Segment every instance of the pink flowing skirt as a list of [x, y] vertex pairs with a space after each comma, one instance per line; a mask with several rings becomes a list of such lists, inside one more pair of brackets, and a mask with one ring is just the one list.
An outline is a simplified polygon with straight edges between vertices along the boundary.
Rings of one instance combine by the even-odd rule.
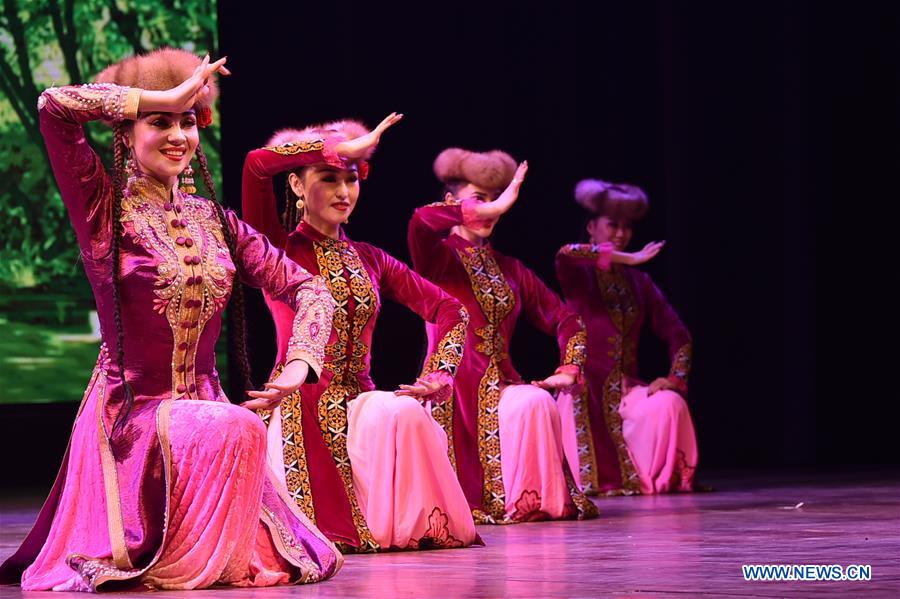
[[[698, 461], [698, 450], [693, 424], [687, 404], [679, 394], [668, 390], [659, 391], [647, 398], [647, 386], [636, 386], [620, 400], [619, 413], [623, 420], [623, 434], [628, 452], [639, 478], [641, 494], [649, 494], [693, 490], [695, 472]], [[558, 399], [558, 406], [561, 416], [566, 460], [575, 470], [581, 462], [579, 451], [574, 413], [574, 400], [570, 393], [560, 392]]]
[[642, 495], [680, 491], [685, 492], [692, 491], [694, 486], [694, 476], [698, 461], [698, 451], [694, 427], [687, 404], [680, 394], [669, 390], [661, 390], [648, 397], [646, 386], [634, 387], [622, 400], [618, 411], [623, 418], [623, 434], [631, 459], [639, 476]]
[[416, 399], [382, 391], [374, 391], [361, 394], [348, 403], [348, 428], [347, 447], [353, 471], [354, 486], [358, 502], [373, 536], [382, 547], [403, 549], [464, 547], [473, 543], [477, 537], [471, 512], [448, 456], [448, 440], [446, 434], [427, 409]]
[[564, 471], [564, 458], [560, 417], [553, 397], [546, 391], [532, 385], [511, 385], [502, 390], [499, 405], [499, 421], [503, 484], [506, 492], [506, 518], [518, 521], [557, 519], [572, 517], [575, 513], [575, 507], [570, 495]]
[[[340, 566], [341, 558], [334, 547], [310, 524], [278, 506], [266, 512], [263, 497], [273, 506], [279, 503], [278, 490], [267, 477], [265, 428], [259, 418], [248, 410], [227, 403], [212, 401], [183, 400], [171, 402], [168, 413], [169, 456], [168, 519], [158, 557], [146, 571], [136, 570], [132, 581], [147, 588], [172, 589], [196, 589], [213, 585], [260, 586], [314, 581], [331, 576]], [[94, 591], [98, 581], [113, 558], [100, 447], [105, 440], [97, 421], [99, 395], [96, 384], [87, 396], [73, 430], [65, 480], [48, 535], [36, 558], [22, 575], [23, 590], [57, 590]], [[119, 473], [117, 485], [136, 484]], [[162, 479], [167, 466], [158, 464], [155, 475]], [[281, 553], [292, 556], [290, 564]], [[281, 535], [273, 530], [281, 525]]]

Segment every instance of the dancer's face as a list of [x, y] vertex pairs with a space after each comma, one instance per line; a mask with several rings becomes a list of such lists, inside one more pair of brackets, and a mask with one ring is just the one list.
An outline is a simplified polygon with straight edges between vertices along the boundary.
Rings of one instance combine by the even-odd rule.
[[[471, 183], [468, 183], [463, 187], [456, 191], [456, 199], [461, 201], [470, 199], [482, 202], [490, 202], [495, 200], [498, 194], [494, 191], [480, 187]], [[498, 221], [497, 219], [478, 222], [462, 228], [481, 239], [486, 239], [491, 235]]]
[[162, 113], [158, 112], [143, 114], [135, 121], [127, 137], [128, 142], [132, 150], [138, 166], [142, 172], [169, 186], [174, 186], [180, 173], [188, 166], [199, 144], [199, 131], [196, 117], [193, 111], [181, 113]]
[[341, 169], [326, 165], [316, 165], [303, 169], [300, 175], [293, 173], [289, 174], [289, 182], [295, 194], [303, 197], [305, 204], [305, 220], [322, 231], [322, 224], [327, 229], [331, 229], [347, 222], [356, 205], [360, 190], [359, 174], [355, 165], [347, 169]]
[[590, 236], [592, 243], [598, 244], [608, 242], [612, 243], [617, 251], [623, 251], [628, 245], [632, 237], [632, 224], [628, 221], [611, 218], [607, 216], [601, 216], [592, 220], [588, 223], [587, 230]]

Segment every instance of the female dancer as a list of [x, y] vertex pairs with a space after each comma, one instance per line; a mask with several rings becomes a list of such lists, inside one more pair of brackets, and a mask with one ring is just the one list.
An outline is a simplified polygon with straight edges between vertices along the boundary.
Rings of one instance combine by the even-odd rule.
[[[97, 364], [81, 405], [60, 473], [31, 533], [2, 567], [2, 582], [20, 582], [27, 590], [194, 589], [219, 584], [254, 586], [316, 581], [333, 575], [342, 563], [340, 554], [294, 505], [267, 469], [265, 427], [253, 411], [228, 403], [215, 370], [214, 345], [220, 331], [221, 316], [232, 291], [239, 301], [239, 281], [263, 289], [298, 309], [289, 346], [291, 362], [277, 382], [279, 393], [255, 394], [252, 406], [277, 404], [283, 394], [320, 373], [325, 339], [318, 331], [331, 327], [332, 307], [323, 282], [286, 258], [258, 233], [216, 203], [197, 128], [208, 124], [216, 91], [211, 78], [217, 71], [226, 74], [224, 59], [211, 63], [181, 50], [167, 49], [129, 58], [104, 70], [94, 84], [47, 89], [38, 99], [41, 129], [96, 299], [104, 341]], [[111, 177], [86, 142], [82, 124], [100, 119], [113, 123], [115, 164]], [[178, 174], [185, 173], [184, 187], [192, 186], [190, 161], [196, 153], [212, 201], [177, 188]]]
[[[446, 452], [447, 437], [422, 402], [439, 402], [448, 395], [462, 353], [468, 317], [462, 305], [378, 247], [349, 239], [342, 228], [355, 208], [371, 154], [383, 132], [402, 117], [392, 114], [370, 133], [358, 122], [346, 121], [276, 133], [267, 147], [250, 152], [246, 159], [243, 178], [243, 208], [245, 219], [265, 232], [293, 259], [310, 271], [324, 276], [336, 306], [321, 380], [305, 385], [271, 413], [269, 424], [270, 463], [281, 472], [294, 499], [330, 538], [355, 551], [467, 546], [477, 539], [472, 517]], [[382, 295], [399, 302], [439, 328], [439, 339], [419, 380], [393, 393], [376, 390], [370, 375], [371, 344]], [[278, 339], [276, 374], [288, 353], [287, 340], [294, 315], [293, 308], [267, 293], [266, 300], [275, 321]], [[286, 213], [280, 219], [271, 177], [288, 172]]]
[[[549, 390], [570, 386], [578, 380], [584, 359], [584, 325], [537, 276], [519, 261], [495, 251], [487, 241], [499, 217], [514, 204], [527, 169], [527, 162], [517, 166], [508, 154], [498, 151], [480, 154], [452, 147], [439, 155], [434, 164], [435, 175], [447, 186], [444, 201], [416, 209], [409, 226], [409, 243], [416, 270], [464, 303], [472, 317], [467, 352], [456, 378], [453, 401], [434, 407], [434, 415], [450, 434], [458, 476], [478, 522], [493, 523], [596, 516], [596, 507], [579, 492], [564, 463], [559, 415]], [[558, 336], [562, 365], [548, 378], [527, 385], [515, 370], [509, 357], [509, 342], [520, 314], [546, 333]]]
[[[585, 374], [587, 385], [581, 393], [561, 393], [558, 401], [562, 413], [567, 457], [574, 469], [578, 464], [582, 488], [589, 493], [655, 493], [692, 490], [698, 455], [693, 425], [685, 399], [691, 359], [691, 340], [689, 332], [648, 274], [620, 264], [609, 267], [609, 255], [625, 250], [632, 236], [632, 223], [645, 216], [649, 203], [643, 191], [634, 186], [588, 179], [576, 186], [576, 201], [593, 215], [587, 227], [592, 244], [565, 245], [557, 254], [556, 271], [567, 302], [586, 322], [589, 342]], [[668, 346], [672, 365], [667, 377], [657, 378], [648, 385], [638, 381], [637, 352], [641, 329], [646, 323]], [[639, 253], [648, 259], [660, 250], [662, 243], [650, 243]]]

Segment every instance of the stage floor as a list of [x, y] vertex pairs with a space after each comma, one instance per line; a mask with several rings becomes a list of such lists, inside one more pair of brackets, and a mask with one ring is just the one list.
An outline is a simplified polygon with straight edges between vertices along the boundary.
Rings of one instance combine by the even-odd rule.
[[[854, 595], [900, 597], [900, 473], [893, 471], [829, 474], [707, 475], [703, 481], [716, 487], [716, 492], [654, 497], [623, 497], [597, 500], [602, 518], [588, 522], [538, 523], [499, 527], [479, 527], [486, 546], [467, 549], [350, 556], [335, 579], [315, 585], [252, 590], [228, 589], [205, 591], [197, 597], [207, 598], [220, 594], [231, 599], [295, 597], [694, 597], [809, 597]], [[743, 580], [741, 564], [871, 564], [872, 580], [867, 582], [748, 582]], [[0, 500], [0, 559], [11, 553], [32, 524], [40, 499], [7, 498]], [[83, 596], [75, 593], [40, 594], [22, 591], [17, 587], [0, 587], [0, 598]], [[164, 593], [169, 597], [190, 595], [184, 591]]]

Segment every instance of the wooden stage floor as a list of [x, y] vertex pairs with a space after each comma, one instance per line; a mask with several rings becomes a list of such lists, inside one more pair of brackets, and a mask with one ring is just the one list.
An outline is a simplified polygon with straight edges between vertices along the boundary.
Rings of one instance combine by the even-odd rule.
[[[716, 492], [654, 497], [624, 497], [596, 500], [602, 511], [601, 519], [588, 522], [539, 523], [500, 527], [479, 527], [487, 546], [455, 550], [348, 556], [344, 568], [330, 581], [309, 586], [262, 589], [218, 589], [199, 592], [165, 592], [162, 597], [228, 598], [337, 597], [796, 597], [847, 596], [900, 597], [900, 472], [882, 471], [832, 474], [708, 474], [703, 481], [716, 487]], [[867, 582], [748, 582], [743, 579], [741, 564], [870, 564], [873, 578]], [[0, 559], [11, 553], [32, 524], [41, 498], [0, 498]], [[18, 587], [0, 587], [0, 598], [82, 596], [78, 594], [22, 592]]]

